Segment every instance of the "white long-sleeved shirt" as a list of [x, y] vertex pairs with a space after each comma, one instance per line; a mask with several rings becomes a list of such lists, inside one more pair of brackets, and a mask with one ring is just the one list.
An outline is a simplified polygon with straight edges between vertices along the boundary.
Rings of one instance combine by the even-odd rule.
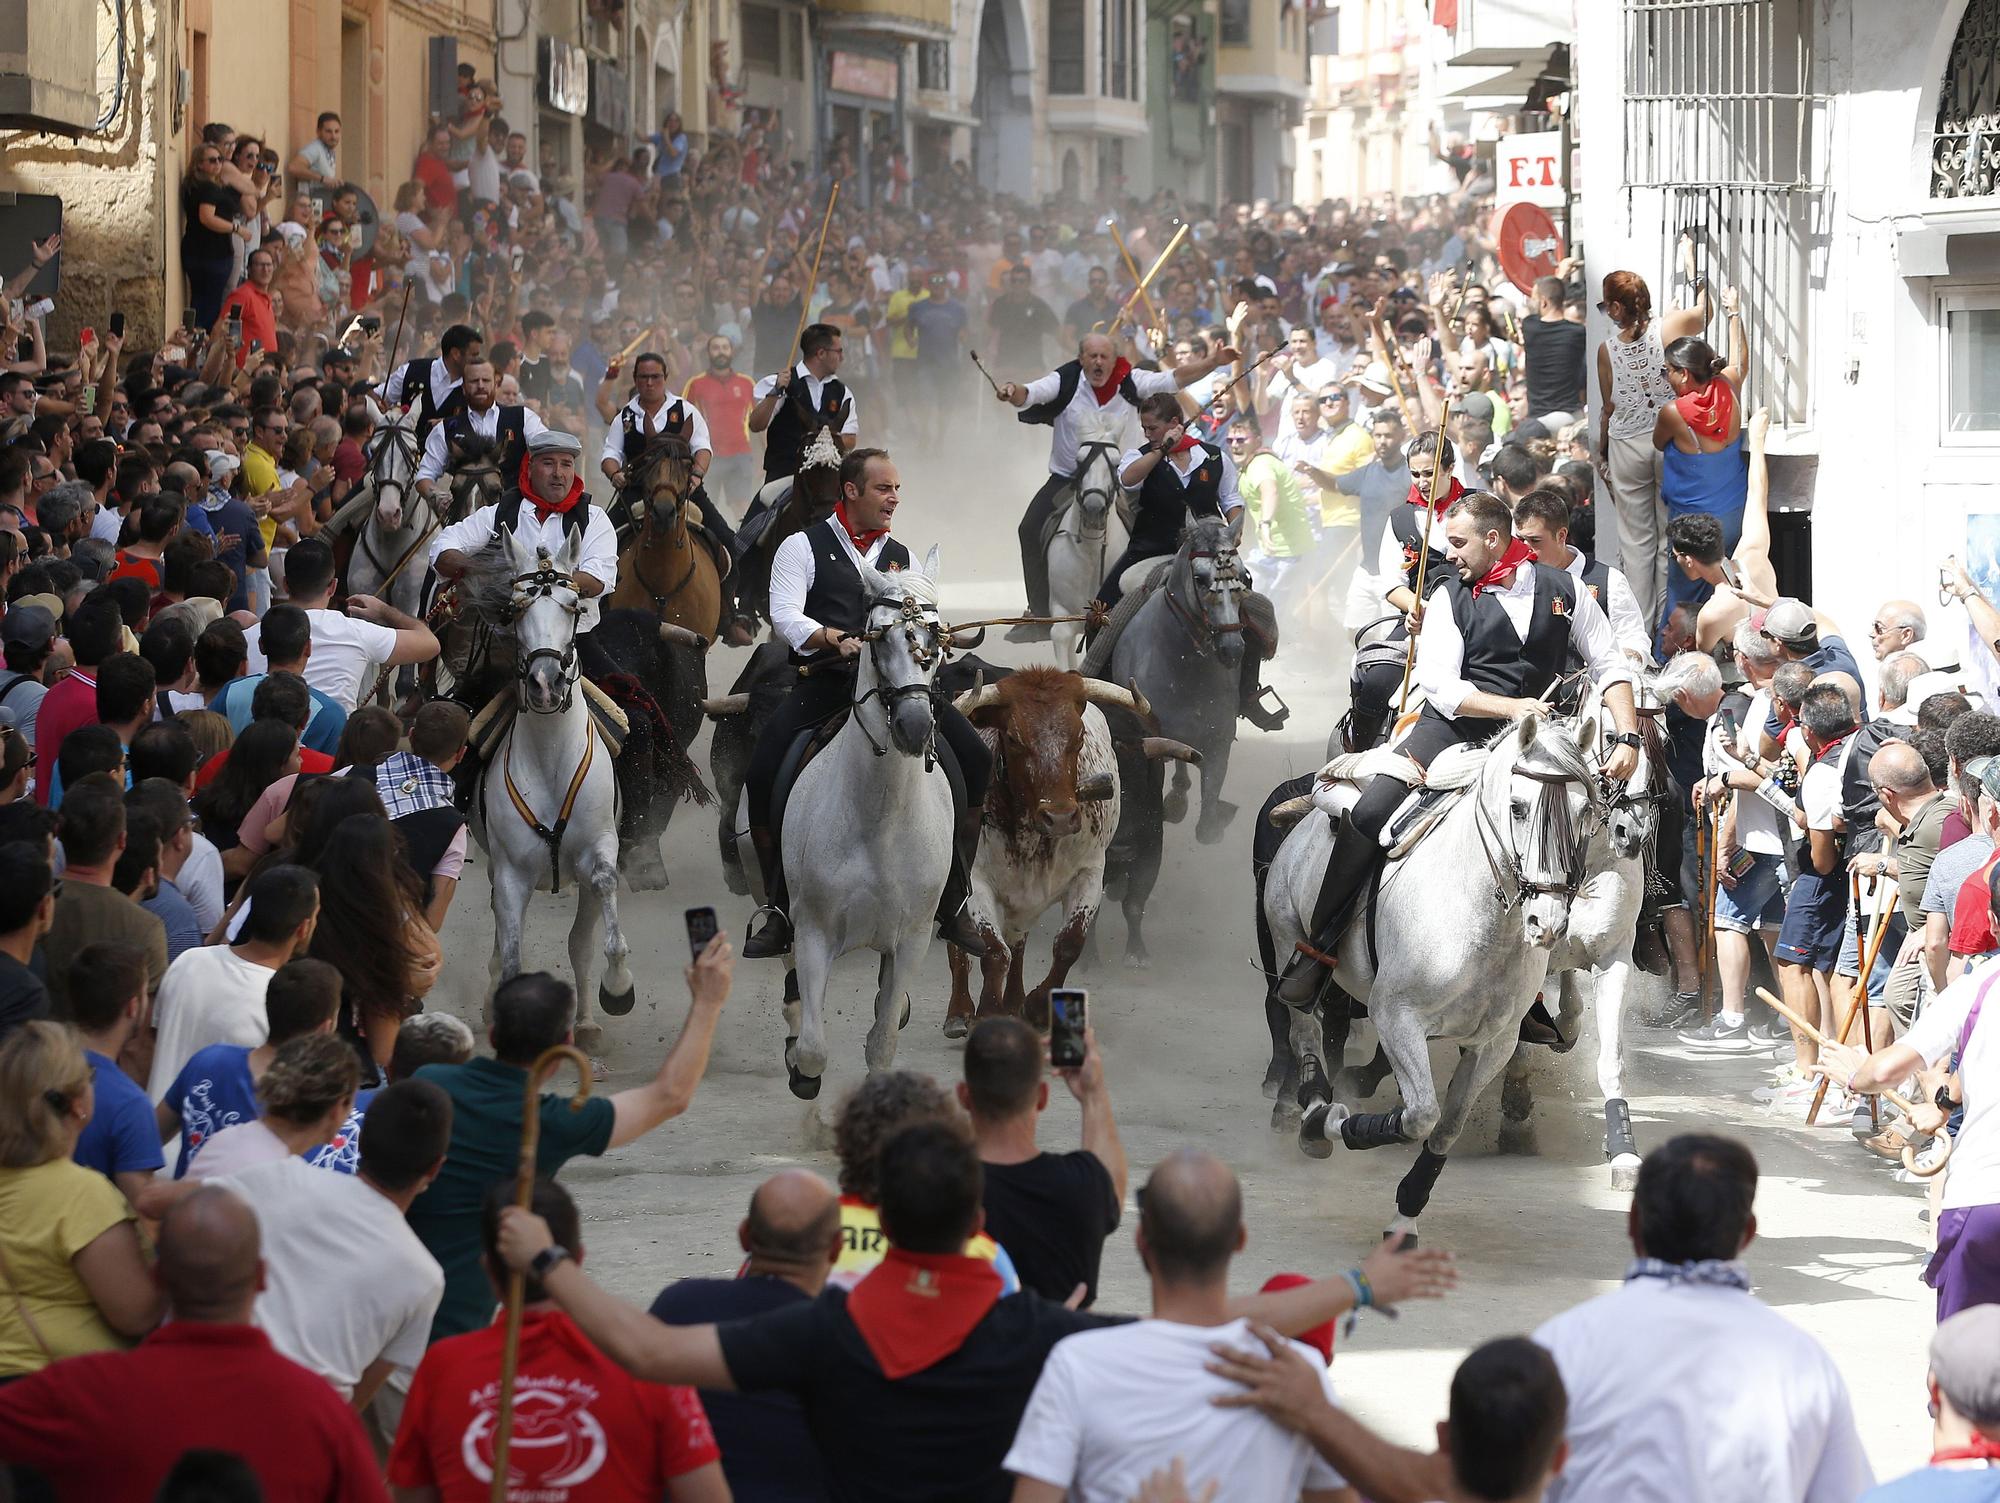
[[[1084, 419], [1103, 420], [1129, 428], [1136, 424], [1136, 410], [1120, 391], [1114, 391], [1110, 400], [1100, 406], [1085, 374], [1079, 372], [1076, 390], [1067, 408], [1057, 415], [1053, 424], [1049, 465], [1050, 474], [1069, 476], [1076, 469], [1079, 433]], [[1135, 370], [1129, 374], [1139, 397], [1180, 390], [1176, 372]], [[1025, 407], [1053, 401], [1059, 393], [1061, 375], [1053, 370], [1027, 385]]]
[[[816, 410], [822, 399], [826, 379], [812, 374], [804, 363], [794, 366], [793, 381], [804, 380], [808, 403]], [[840, 437], [859, 437], [858, 406], [852, 388], [847, 387], [846, 414], [837, 432]], [[761, 402], [777, 389], [775, 377], [766, 375], [756, 382], [753, 388], [753, 401]]]
[[[445, 473], [449, 458], [448, 442], [444, 423], [440, 422], [432, 427], [426, 438], [423, 454], [414, 477], [415, 481], [435, 481]], [[496, 402], [483, 412], [468, 407], [463, 414], [475, 435], [491, 440], [497, 436], [501, 406]], [[529, 440], [546, 431], [546, 426], [533, 410], [524, 408], [523, 435]], [[511, 484], [516, 477], [501, 476], [503, 483]]]
[[[1464, 700], [1478, 689], [1464, 674], [1464, 643], [1448, 603], [1433, 591], [1429, 594], [1417, 646], [1415, 674], [1429, 704], [1448, 717], [1456, 717]], [[1570, 612], [1570, 641], [1581, 656], [1595, 683], [1602, 688], [1614, 683], [1633, 683], [1633, 671], [1618, 646], [1607, 616], [1587, 591], [1578, 589], [1576, 605]], [[1507, 587], [1493, 591], [1510, 623], [1525, 644], [1535, 601], [1535, 569], [1523, 564]]]
[[599, 461], [612, 460], [623, 466], [625, 459], [625, 431], [623, 413], [631, 413], [642, 430], [650, 416], [657, 430], [676, 406], [683, 408], [691, 423], [688, 441], [691, 455], [709, 451], [711, 446], [708, 427], [698, 407], [682, 398], [669, 396], [655, 413], [648, 414], [638, 397], [634, 397], [608, 425]]
[[[442, 357], [432, 359], [429, 374], [430, 388], [440, 406], [461, 384], [460, 379], [451, 374]], [[405, 376], [408, 364], [399, 364], [391, 374], [383, 389], [384, 400], [391, 405], [415, 402], [415, 393], [405, 394]]]
[[[799, 531], [780, 543], [772, 559], [769, 588], [770, 616], [774, 631], [795, 650], [803, 652], [806, 640], [828, 623], [817, 622], [804, 614], [805, 600], [816, 578], [817, 558], [811, 533]], [[844, 530], [837, 526], [833, 529], [849, 557], [858, 564], [877, 565], [888, 535], [875, 539], [866, 551], [856, 549]]]
[[[1227, 519], [1243, 508], [1244, 504], [1240, 495], [1238, 469], [1229, 453], [1224, 449], [1220, 455], [1222, 471], [1218, 486], [1218, 500], [1223, 517]], [[1185, 490], [1199, 463], [1207, 458], [1206, 450], [1194, 448], [1183, 453], [1163, 455], [1161, 462]], [[1135, 447], [1124, 452], [1119, 461], [1119, 474], [1121, 479], [1126, 470], [1141, 458], [1140, 450]], [[1123, 486], [1128, 493], [1136, 495], [1141, 486]]]
[[[1650, 660], [1651, 637], [1643, 614], [1628, 580], [1617, 567], [1608, 567], [1607, 599], [1599, 602], [1609, 621], [1619, 649], [1643, 662]], [[1564, 566], [1582, 586], [1584, 570], [1591, 560], [1579, 550], [1571, 546], [1569, 559]]]
[[[617, 584], [618, 548], [615, 528], [607, 515], [585, 496], [576, 503], [587, 510], [582, 550], [574, 570], [602, 582], [606, 594]], [[493, 535], [498, 506], [489, 504], [476, 510], [464, 520], [434, 534], [427, 556], [432, 565], [448, 549], [471, 553], [482, 547]], [[558, 556], [564, 542], [564, 517], [552, 512], [545, 521], [539, 520], [534, 503], [524, 497], [516, 536], [521, 542]], [[599, 619], [601, 595], [580, 599], [579, 635], [594, 629]]]

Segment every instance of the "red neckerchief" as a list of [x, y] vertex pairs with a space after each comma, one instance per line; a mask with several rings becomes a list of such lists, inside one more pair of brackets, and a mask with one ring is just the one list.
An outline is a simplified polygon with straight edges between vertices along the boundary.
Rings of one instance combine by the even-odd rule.
[[1701, 386], [1693, 389], [1676, 399], [1675, 404], [1694, 433], [1719, 443], [1725, 438], [1735, 409], [1735, 393], [1727, 379], [1719, 377]]
[[1475, 599], [1488, 588], [1504, 590], [1511, 585], [1520, 566], [1534, 561], [1535, 555], [1523, 540], [1517, 537], [1512, 539], [1502, 557], [1477, 581], [1470, 586]]
[[[1440, 494], [1436, 503], [1435, 511], [1440, 516], [1465, 493], [1464, 488], [1459, 480], [1453, 475], [1446, 491]], [[1407, 498], [1408, 504], [1424, 508], [1430, 501], [1424, 488], [1413, 481]]]
[[1827, 754], [1836, 750], [1853, 732], [1849, 731], [1819, 747], [1813, 754], [1813, 764], [1818, 765]]
[[1976, 1432], [1968, 1445], [1950, 1448], [1932, 1453], [1931, 1462], [1932, 1466], [1949, 1462], [1969, 1460], [1983, 1461], [1989, 1464], [2000, 1462], [2000, 1442]]
[[858, 533], [849, 518], [844, 500], [836, 503], [835, 514], [839, 524], [857, 552], [865, 556], [868, 549], [878, 540], [888, 535], [889, 528], [885, 527]]
[[878, 1266], [862, 1278], [846, 1298], [846, 1311], [887, 1379], [896, 1380], [929, 1368], [955, 1352], [1001, 1296], [1001, 1281], [990, 1260], [958, 1254], [917, 1254], [891, 1246]]
[[1182, 439], [1167, 452], [1170, 456], [1182, 454], [1195, 448], [1202, 442], [1194, 433], [1185, 433]]
[[575, 477], [567, 494], [559, 501], [549, 502], [536, 493], [532, 484], [529, 457], [523, 456], [517, 481], [522, 494], [534, 507], [539, 521], [545, 523], [551, 515], [567, 514], [583, 496], [584, 487], [581, 475]]
[[1129, 360], [1121, 356], [1116, 361], [1107, 382], [1103, 385], [1091, 387], [1099, 406], [1106, 405], [1118, 392], [1121, 385], [1130, 374], [1132, 369]]

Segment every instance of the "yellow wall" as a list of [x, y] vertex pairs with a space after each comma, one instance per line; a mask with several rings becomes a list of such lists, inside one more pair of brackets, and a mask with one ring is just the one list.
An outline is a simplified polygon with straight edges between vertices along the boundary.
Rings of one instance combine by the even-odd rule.
[[1274, 0], [1251, 5], [1250, 43], [1246, 46], [1219, 46], [1215, 55], [1218, 76], [1277, 76], [1304, 84], [1306, 80], [1306, 13], [1304, 7], [1295, 7], [1283, 18]]

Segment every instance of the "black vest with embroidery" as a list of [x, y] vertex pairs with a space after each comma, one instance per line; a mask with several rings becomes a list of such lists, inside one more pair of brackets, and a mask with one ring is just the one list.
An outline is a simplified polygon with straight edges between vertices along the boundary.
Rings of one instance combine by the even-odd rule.
[[517, 479], [526, 452], [525, 407], [500, 405], [494, 409], [497, 413], [494, 437], [490, 440], [473, 430], [470, 409], [456, 411], [442, 419], [447, 447], [447, 468], [455, 470], [469, 458], [473, 450], [492, 444], [490, 454], [504, 483]]
[[627, 471], [654, 444], [664, 439], [675, 439], [692, 446], [694, 417], [692, 408], [682, 399], [675, 398], [668, 401], [657, 414], [652, 415], [653, 432], [649, 440], [639, 414], [634, 413], [629, 403], [621, 412], [623, 438], [622, 457]]
[[810, 401], [808, 379], [796, 370], [767, 428], [764, 468], [766, 482], [795, 475], [810, 438], [824, 427], [832, 427], [837, 434], [845, 423], [850, 395], [837, 377], [828, 377], [823, 383], [817, 408]]
[[1539, 564], [1526, 564], [1534, 570], [1535, 589], [1526, 635], [1518, 633], [1504, 610], [1498, 590], [1488, 590], [1476, 595], [1449, 570], [1449, 605], [1464, 644], [1460, 676], [1482, 692], [1508, 697], [1532, 698], [1541, 696], [1565, 669], [1570, 647], [1571, 621], [1576, 604], [1576, 581], [1568, 572]]
[[[1423, 549], [1425, 524], [1422, 507], [1405, 503], [1395, 506], [1389, 516], [1390, 526], [1402, 548], [1403, 561], [1402, 584], [1414, 593], [1417, 587], [1418, 563]], [[1429, 564], [1424, 575], [1425, 590], [1428, 594], [1440, 578], [1455, 574], [1437, 543], [1443, 535], [1435, 529], [1441, 525], [1442, 518], [1433, 525]]]
[[[495, 534], [504, 530], [517, 534], [523, 509], [528, 503], [519, 488], [509, 488], [496, 504], [494, 523]], [[587, 493], [578, 497], [577, 502], [562, 514], [562, 523], [565, 534], [581, 536], [585, 529], [593, 505]]]
[[441, 402], [432, 388], [432, 371], [435, 357], [423, 357], [409, 362], [403, 367], [402, 398], [403, 404], [414, 412], [416, 420], [416, 436], [420, 444], [436, 423], [464, 409], [465, 405], [462, 386], [453, 388]]
[[415, 811], [390, 821], [404, 836], [406, 862], [424, 885], [427, 899], [433, 894], [435, 869], [466, 821], [456, 808], [447, 806]]
[[[1052, 426], [1072, 402], [1082, 378], [1081, 362], [1073, 360], [1057, 368], [1058, 388], [1056, 395], [1050, 401], [1022, 408], [1017, 414], [1017, 421], [1026, 424]], [[1135, 409], [1141, 398], [1129, 371], [1119, 384], [1118, 391]]]
[[1212, 444], [1200, 443], [1200, 459], [1183, 484], [1179, 476], [1169, 473], [1172, 458], [1163, 455], [1146, 477], [1139, 490], [1132, 533], [1132, 545], [1141, 552], [1170, 553], [1178, 549], [1179, 539], [1190, 517], [1221, 517], [1220, 490], [1224, 462], [1220, 450]]
[[[803, 603], [802, 614], [821, 626], [856, 635], [867, 627], [868, 599], [859, 571], [842, 540], [838, 517], [828, 517], [804, 531], [813, 555], [814, 578]], [[906, 547], [891, 537], [885, 540], [873, 566], [879, 570], [911, 567], [911, 557]], [[812, 656], [793, 653], [793, 662], [808, 662]]]
[[[1609, 611], [1609, 588], [1610, 566], [1600, 560], [1590, 559], [1586, 556], [1585, 566], [1581, 573], [1580, 582], [1582, 589], [1588, 593], [1608, 619]], [[1569, 656], [1568, 671], [1574, 671], [1583, 666], [1580, 649], [1573, 642]]]

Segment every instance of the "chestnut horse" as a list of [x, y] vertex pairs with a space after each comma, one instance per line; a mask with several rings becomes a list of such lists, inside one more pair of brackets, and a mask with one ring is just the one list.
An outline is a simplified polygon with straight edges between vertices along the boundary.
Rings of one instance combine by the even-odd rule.
[[635, 465], [623, 502], [637, 529], [620, 552], [617, 584], [608, 603], [609, 608], [648, 610], [664, 623], [683, 627], [706, 638], [716, 633], [722, 606], [721, 574], [712, 551], [692, 530], [700, 512], [690, 499], [694, 489], [690, 450], [678, 439], [655, 439]]

